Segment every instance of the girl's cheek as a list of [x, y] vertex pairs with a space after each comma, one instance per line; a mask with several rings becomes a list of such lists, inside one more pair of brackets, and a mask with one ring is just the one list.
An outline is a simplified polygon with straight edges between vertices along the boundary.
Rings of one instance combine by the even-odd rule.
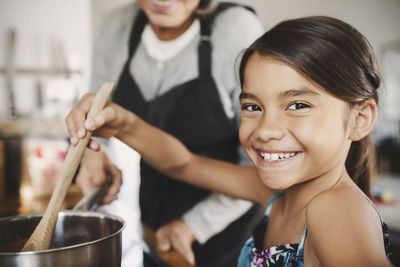
[[242, 146], [245, 147], [245, 144], [246, 146], [244, 135], [245, 137], [245, 130], [242, 128], [245, 126], [241, 126], [239, 130], [239, 140]]
[[247, 119], [241, 119], [240, 123], [239, 134], [239, 139], [242, 145], [245, 146], [248, 140], [248, 139], [251, 135], [251, 134], [253, 127], [251, 122]]
[[253, 145], [252, 145], [255, 141], [253, 137], [254, 136], [255, 128], [254, 123], [250, 122], [247, 119], [246, 122], [242, 122], [239, 131], [239, 140], [246, 155], [251, 159], [252, 149]]

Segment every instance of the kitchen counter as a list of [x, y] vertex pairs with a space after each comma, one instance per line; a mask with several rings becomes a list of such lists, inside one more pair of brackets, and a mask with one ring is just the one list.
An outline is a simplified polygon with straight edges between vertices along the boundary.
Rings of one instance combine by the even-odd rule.
[[52, 137], [66, 137], [67, 133], [64, 121], [58, 120], [36, 120], [32, 119], [20, 118], [21, 119], [9, 120], [0, 120], [0, 136], [5, 137], [22, 137], [32, 135], [36, 135]]
[[[42, 212], [46, 209], [51, 196], [51, 195], [38, 196], [34, 196], [31, 192], [27, 192], [25, 188], [25, 192], [11, 194], [9, 193], [5, 195], [0, 197], [0, 217], [13, 216], [13, 215], [31, 213]], [[82, 198], [82, 194], [79, 188], [75, 185], [71, 185], [69, 189], [63, 205], [63, 209], [70, 209]]]
[[[44, 211], [50, 198], [53, 176], [56, 176], [58, 165], [63, 160], [61, 156], [57, 157], [56, 151], [61, 155], [68, 145], [66, 140], [67, 132], [63, 121], [59, 120], [35, 120], [27, 118], [19, 118], [12, 120], [0, 120], [0, 142], [1, 146], [0, 155], [0, 181], [2, 189], [0, 192], [0, 217], [11, 215]], [[65, 203], [66, 208], [71, 207], [81, 196], [80, 190], [72, 185]], [[37, 183], [38, 181], [47, 179], [45, 184]], [[48, 176], [45, 177], [39, 176], [44, 173]], [[32, 179], [33, 174], [37, 179]], [[51, 161], [53, 157], [55, 160]]]

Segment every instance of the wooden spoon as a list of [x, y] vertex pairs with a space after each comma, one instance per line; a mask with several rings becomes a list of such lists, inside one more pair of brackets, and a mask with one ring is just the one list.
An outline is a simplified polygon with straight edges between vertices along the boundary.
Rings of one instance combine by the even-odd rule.
[[[81, 139], [76, 146], [70, 146], [65, 159], [60, 170], [60, 173], [49, 203], [41, 220], [31, 236], [23, 247], [22, 251], [35, 251], [48, 249], [50, 245], [56, 224], [59, 212], [70, 185], [89, 141], [92, 133], [88, 130], [85, 138]], [[99, 112], [103, 109], [113, 89], [113, 83], [104, 83], [96, 95], [93, 101], [88, 114], [87, 117], [90, 117]]]

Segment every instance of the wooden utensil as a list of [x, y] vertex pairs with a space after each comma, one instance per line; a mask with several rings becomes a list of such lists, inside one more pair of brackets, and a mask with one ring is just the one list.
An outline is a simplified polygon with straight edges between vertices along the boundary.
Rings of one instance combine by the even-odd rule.
[[[22, 250], [23, 251], [35, 251], [48, 249], [50, 245], [60, 209], [76, 171], [92, 133], [88, 130], [85, 138], [81, 139], [76, 146], [70, 146], [65, 159], [63, 163], [53, 192], [49, 203], [42, 218], [33, 233], [28, 240]], [[99, 112], [103, 109], [113, 89], [113, 83], [104, 83], [96, 95], [93, 101], [88, 114], [87, 117], [90, 117]]]

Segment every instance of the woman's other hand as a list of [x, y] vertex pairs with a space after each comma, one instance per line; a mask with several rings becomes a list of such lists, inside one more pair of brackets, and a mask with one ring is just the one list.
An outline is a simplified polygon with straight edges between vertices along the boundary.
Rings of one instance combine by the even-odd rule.
[[163, 226], [157, 230], [155, 234], [157, 242], [157, 246], [158, 250], [163, 251], [175, 250], [181, 254], [187, 261], [193, 265], [195, 264], [195, 258], [194, 253], [192, 249], [192, 245], [195, 240], [195, 237], [186, 223], [183, 219], [179, 219], [174, 221]]
[[76, 182], [84, 194], [91, 192], [94, 188], [99, 186], [106, 182], [106, 178], [107, 174], [112, 175], [111, 183], [106, 192], [102, 200], [102, 204], [107, 204], [111, 202], [116, 199], [122, 182], [122, 174], [121, 170], [117, 168], [103, 150], [95, 151], [86, 149], [84, 156], [81, 162], [80, 168], [76, 180]]

